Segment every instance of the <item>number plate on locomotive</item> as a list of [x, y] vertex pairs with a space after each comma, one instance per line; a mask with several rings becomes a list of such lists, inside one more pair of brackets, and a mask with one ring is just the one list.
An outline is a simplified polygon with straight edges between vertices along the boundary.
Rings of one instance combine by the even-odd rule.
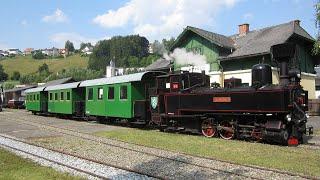
[[213, 102], [231, 102], [231, 97], [213, 97]]

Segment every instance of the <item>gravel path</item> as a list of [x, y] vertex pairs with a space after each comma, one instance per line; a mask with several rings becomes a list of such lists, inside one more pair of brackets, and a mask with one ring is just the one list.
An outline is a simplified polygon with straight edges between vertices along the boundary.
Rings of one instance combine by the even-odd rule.
[[[226, 179], [230, 178], [235, 179], [246, 179], [250, 178], [255, 179], [301, 179], [301, 177], [292, 175], [288, 173], [264, 169], [256, 167], [251, 167], [234, 164], [211, 159], [191, 156], [183, 154], [136, 145], [110, 139], [97, 137], [92, 135], [81, 132], [75, 132], [75, 130], [63, 128], [65, 129], [49, 126], [53, 124], [46, 123], [47, 119], [57, 119], [47, 117], [33, 116], [23, 111], [19, 111], [19, 112], [3, 114], [5, 119], [21, 123], [22, 122], [30, 125], [31, 126], [35, 126], [44, 131], [53, 132], [59, 134], [60, 138], [53, 138], [52, 142], [47, 138], [42, 141], [38, 141], [43, 145], [60, 150], [63, 150], [81, 156], [109, 163], [118, 166], [127, 168], [148, 174], [162, 177], [166, 179]], [[73, 123], [77, 123], [75, 120]]]
[[26, 158], [28, 158], [40, 164], [45, 166], [49, 166], [60, 171], [67, 172], [75, 175], [82, 176], [89, 179], [99, 179], [103, 178], [110, 179], [152, 179], [147, 176], [124, 170], [100, 164], [90, 161], [82, 159], [50, 150], [35, 146], [31, 145], [18, 141], [18, 139], [6, 135], [0, 134], [0, 146]]

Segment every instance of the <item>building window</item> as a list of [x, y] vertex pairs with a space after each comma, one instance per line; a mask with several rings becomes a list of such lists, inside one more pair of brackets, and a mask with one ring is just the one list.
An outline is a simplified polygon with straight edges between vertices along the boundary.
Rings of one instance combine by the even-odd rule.
[[103, 88], [98, 88], [98, 98], [99, 100], [103, 99]]
[[127, 86], [120, 86], [120, 99], [127, 99]]
[[64, 100], [64, 92], [61, 92], [60, 95], [60, 100]]
[[93, 100], [93, 88], [89, 88], [88, 91], [88, 95], [87, 100]]
[[203, 55], [203, 51], [201, 47], [195, 47], [190, 50], [195, 54]]
[[51, 93], [49, 93], [49, 100], [52, 101], [53, 99], [53, 94]]
[[109, 100], [113, 100], [114, 98], [114, 87], [109, 87], [108, 90], [108, 98]]
[[66, 100], [70, 100], [71, 99], [70, 92], [67, 92], [67, 96]]
[[59, 100], [58, 99], [58, 93], [55, 93], [55, 101]]

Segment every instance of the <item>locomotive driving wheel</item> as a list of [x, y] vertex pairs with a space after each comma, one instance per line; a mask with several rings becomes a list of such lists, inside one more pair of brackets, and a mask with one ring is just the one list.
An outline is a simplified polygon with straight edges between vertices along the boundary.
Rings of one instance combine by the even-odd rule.
[[202, 130], [202, 134], [206, 137], [212, 137], [216, 135], [216, 127], [215, 127], [212, 119], [205, 119], [204, 121], [203, 119], [201, 126]]
[[224, 121], [220, 123], [219, 128], [219, 134], [222, 139], [229, 140], [233, 138], [234, 138], [235, 134], [235, 130], [233, 124], [231, 124], [231, 123], [227, 121]]

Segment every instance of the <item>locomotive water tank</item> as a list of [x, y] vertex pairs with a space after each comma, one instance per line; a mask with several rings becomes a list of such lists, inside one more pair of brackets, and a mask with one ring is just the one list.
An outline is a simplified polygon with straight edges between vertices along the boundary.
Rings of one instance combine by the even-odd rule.
[[271, 66], [267, 64], [257, 64], [252, 67], [252, 86], [260, 87], [268, 84], [272, 84], [272, 73]]

